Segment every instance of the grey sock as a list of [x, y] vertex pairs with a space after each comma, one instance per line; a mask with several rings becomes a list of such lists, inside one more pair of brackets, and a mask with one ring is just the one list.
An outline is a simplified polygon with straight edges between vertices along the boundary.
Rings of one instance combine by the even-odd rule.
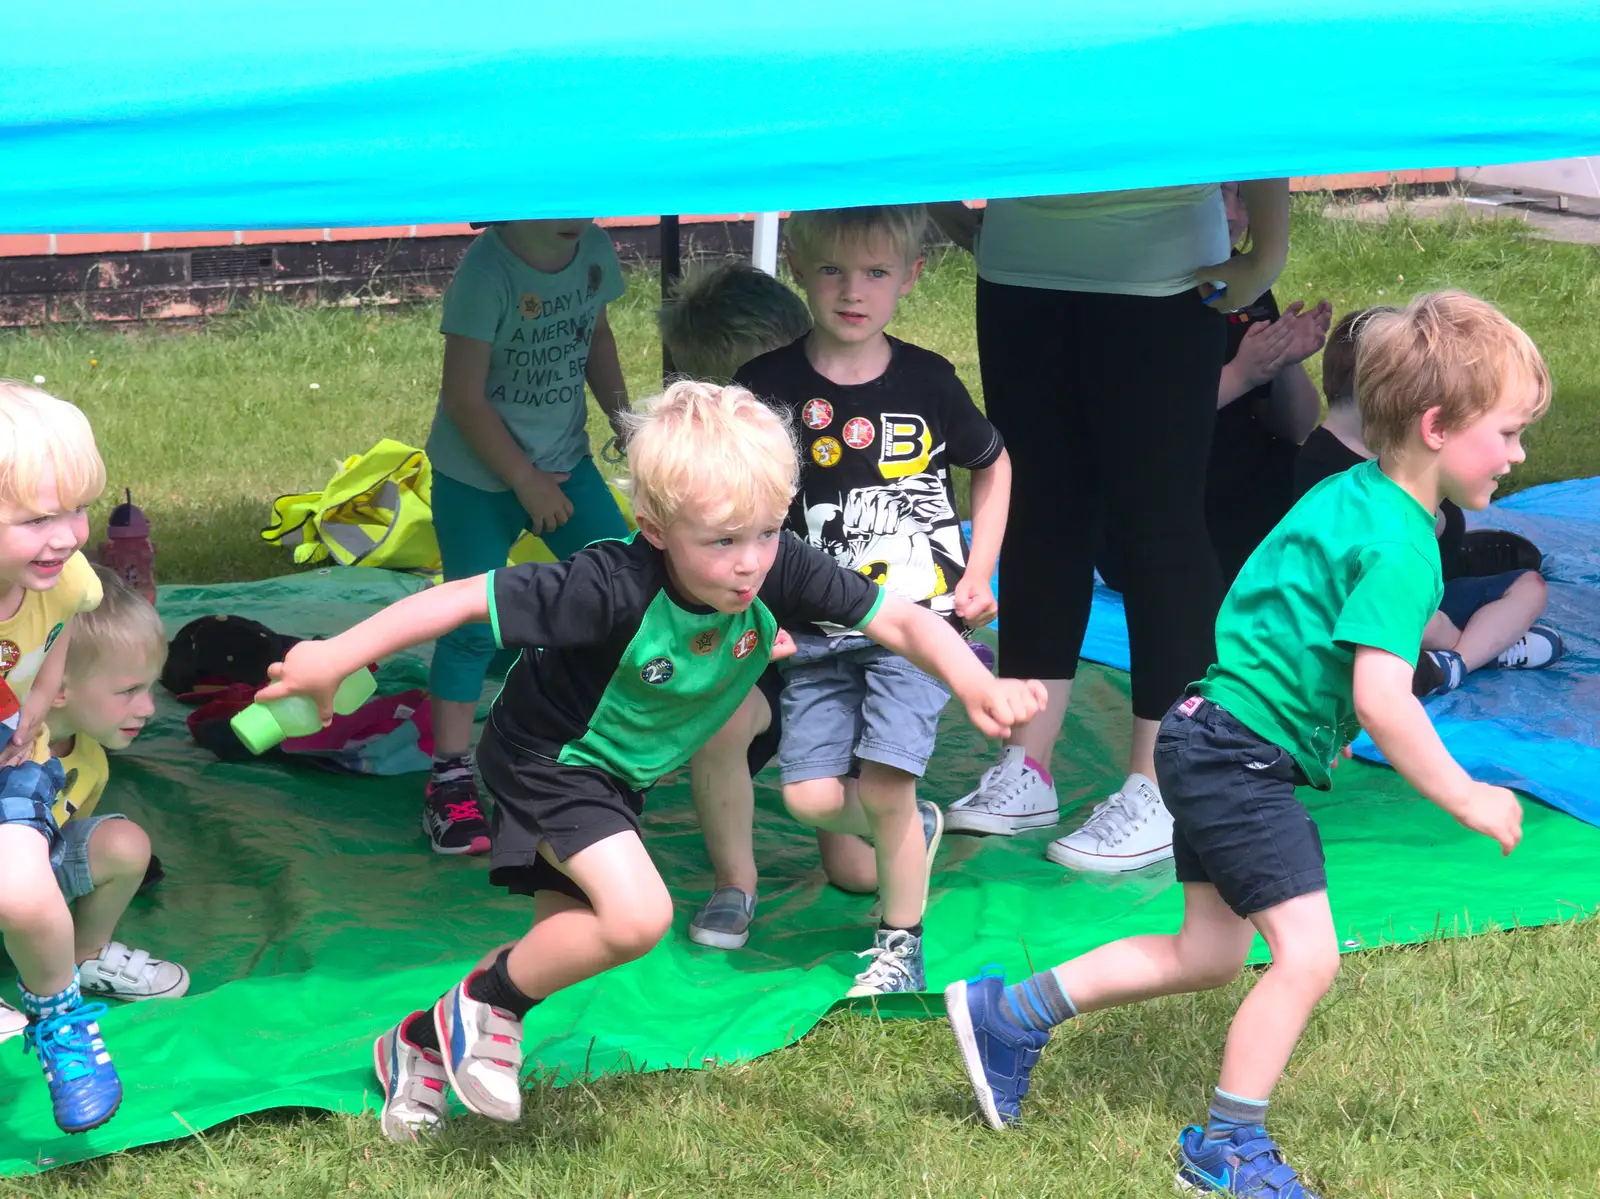
[[1004, 992], [1007, 1002], [1000, 1012], [1021, 1027], [1045, 1031], [1069, 1020], [1078, 1014], [1075, 1006], [1060, 984], [1053, 970], [1046, 970], [1007, 988]]

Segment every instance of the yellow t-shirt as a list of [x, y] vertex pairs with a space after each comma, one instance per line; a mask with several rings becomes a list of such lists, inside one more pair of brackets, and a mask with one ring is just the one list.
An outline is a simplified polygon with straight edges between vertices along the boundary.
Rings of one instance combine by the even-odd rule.
[[[26, 591], [18, 611], [8, 620], [0, 621], [0, 678], [8, 683], [20, 704], [25, 700], [49, 650], [75, 614], [97, 608], [103, 595], [100, 581], [83, 553], [72, 554], [65, 564], [55, 587], [45, 592]], [[41, 730], [34, 747], [34, 760], [48, 761], [48, 730]]]
[[60, 760], [66, 776], [65, 785], [58, 794], [53, 811], [58, 826], [64, 826], [69, 819], [90, 817], [100, 800], [109, 779], [109, 764], [103, 747], [91, 737], [81, 733], [75, 736], [73, 749]]

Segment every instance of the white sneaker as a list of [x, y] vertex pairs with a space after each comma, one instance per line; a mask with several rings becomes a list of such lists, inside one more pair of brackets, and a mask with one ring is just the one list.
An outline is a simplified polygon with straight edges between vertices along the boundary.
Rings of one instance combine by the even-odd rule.
[[1001, 760], [982, 775], [977, 789], [949, 806], [945, 818], [945, 831], [1010, 836], [1018, 831], [1054, 825], [1059, 821], [1059, 804], [1056, 789], [1036, 769], [1026, 763], [1026, 751], [1020, 746], [1005, 747]]
[[112, 941], [95, 957], [79, 964], [80, 988], [85, 995], [133, 1001], [162, 998], [179, 998], [185, 994], [190, 983], [190, 976], [185, 968], [176, 963], [153, 958], [146, 950], [131, 950], [123, 943]]
[[1055, 863], [1074, 869], [1104, 873], [1118, 873], [1136, 870], [1171, 858], [1173, 821], [1154, 782], [1141, 773], [1130, 774], [1121, 789], [1096, 806], [1080, 829], [1049, 844], [1046, 857]]
[[1564, 652], [1564, 643], [1559, 633], [1548, 626], [1535, 624], [1516, 642], [1498, 655], [1493, 665], [1506, 669], [1537, 669], [1549, 666], [1562, 657]]
[[26, 1016], [18, 1010], [4, 1002], [0, 1000], [0, 1042], [4, 1042], [24, 1032], [28, 1024]]

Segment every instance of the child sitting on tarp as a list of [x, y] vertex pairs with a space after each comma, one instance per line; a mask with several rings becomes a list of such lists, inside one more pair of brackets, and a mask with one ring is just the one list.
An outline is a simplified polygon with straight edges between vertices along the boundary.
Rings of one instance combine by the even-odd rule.
[[60, 691], [75, 616], [101, 602], [101, 584], [80, 550], [89, 537], [86, 509], [105, 489], [105, 469], [86, 418], [70, 404], [20, 383], [0, 381], [0, 675], [21, 705], [0, 753], [0, 928], [6, 951], [17, 969], [26, 1049], [38, 1052], [58, 1126], [68, 1132], [83, 1132], [109, 1121], [121, 1101], [122, 1086], [100, 1033], [101, 1004], [84, 1004], [74, 950], [74, 923], [65, 893], [70, 884], [60, 875], [71, 845], [52, 810], [65, 777], [61, 765], [50, 756], [46, 717]]
[[[441, 330], [446, 342], [438, 407], [426, 449], [433, 468], [432, 510], [445, 579], [472, 577], [505, 565], [509, 549], [528, 528], [561, 560], [594, 540], [627, 536], [627, 524], [593, 461], [587, 430], [586, 380], [613, 425], [629, 404], [606, 306], [624, 293], [624, 282], [610, 237], [588, 219], [495, 222], [468, 248], [445, 294]], [[476, 707], [495, 648], [487, 625], [476, 624], [452, 630], [434, 650], [429, 682], [436, 745], [422, 822], [436, 853], [481, 854], [490, 848], [470, 758]]]
[[154, 713], [152, 689], [163, 668], [167, 649], [162, 621], [153, 606], [109, 568], [97, 567], [103, 597], [99, 606], [75, 619], [61, 689], [49, 716], [50, 751], [61, 763], [66, 778], [53, 810], [67, 849], [56, 876], [73, 907], [75, 950], [82, 992], [100, 997], [133, 1000], [182, 997], [190, 984], [187, 969], [111, 939], [118, 922], [145, 878], [151, 855], [148, 835], [130, 819], [118, 813], [97, 814], [96, 810], [110, 776], [105, 749], [127, 749]]
[[[690, 761], [693, 801], [714, 873], [714, 890], [689, 923], [688, 935], [696, 944], [735, 950], [747, 943], [757, 895], [758, 872], [753, 849], [754, 777], [776, 756], [781, 732], [779, 699], [783, 682], [776, 666], [771, 664], [733, 717]], [[658, 324], [663, 346], [675, 370], [692, 379], [724, 384], [747, 362], [807, 335], [812, 321], [804, 301], [783, 283], [743, 259], [731, 259], [685, 278], [660, 308]], [[846, 891], [860, 893], [877, 889], [875, 852], [861, 837], [816, 829], [816, 839], [828, 881]]]
[[[1504, 552], [1506, 569], [1484, 576], [1470, 574], [1461, 547], [1466, 538], [1464, 514], [1447, 499], [1441, 505], [1436, 527], [1446, 585], [1438, 611], [1425, 629], [1413, 687], [1418, 696], [1443, 694], [1460, 686], [1470, 672], [1481, 668], [1530, 669], [1548, 667], [1561, 658], [1565, 647], [1558, 631], [1537, 622], [1546, 609], [1547, 587], [1537, 568], [1538, 550], [1517, 535], [1490, 530]], [[1382, 306], [1346, 314], [1328, 336], [1321, 373], [1328, 409], [1326, 421], [1308, 437], [1295, 462], [1296, 495], [1303, 495], [1323, 479], [1373, 457], [1363, 441], [1362, 420], [1355, 393], [1356, 342], [1364, 321], [1374, 314], [1394, 311]], [[1533, 568], [1513, 566], [1531, 557]]]

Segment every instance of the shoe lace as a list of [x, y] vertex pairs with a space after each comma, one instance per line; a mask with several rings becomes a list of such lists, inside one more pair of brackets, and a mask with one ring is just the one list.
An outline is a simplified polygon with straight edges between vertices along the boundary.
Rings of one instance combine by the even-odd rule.
[[909, 962], [914, 952], [915, 942], [911, 934], [902, 930], [894, 930], [882, 942], [858, 953], [857, 957], [870, 959], [870, 964], [855, 979], [859, 983], [884, 989], [891, 984], [913, 981]]
[[467, 798], [456, 801], [448, 801], [443, 804], [443, 809], [446, 820], [453, 823], [463, 821], [482, 821], [482, 815], [477, 798]]
[[37, 1050], [43, 1064], [55, 1078], [65, 1082], [75, 1081], [93, 1075], [95, 1068], [94, 1034], [89, 1031], [91, 1025], [108, 1011], [104, 1003], [81, 1004], [71, 1011], [42, 1019], [28, 1029], [25, 1038], [25, 1049]]
[[1008, 759], [992, 766], [984, 772], [972, 800], [964, 806], [971, 810], [986, 811], [1007, 807], [1029, 783], [1029, 771], [1024, 763]]
[[1148, 819], [1151, 809], [1148, 801], [1138, 790], [1129, 792], [1117, 791], [1095, 807], [1079, 831], [1103, 844], [1116, 845], [1123, 841]]
[[1529, 637], [1525, 634], [1500, 654], [1500, 660], [1504, 665], [1515, 667], [1525, 665], [1531, 658], [1529, 642]]

